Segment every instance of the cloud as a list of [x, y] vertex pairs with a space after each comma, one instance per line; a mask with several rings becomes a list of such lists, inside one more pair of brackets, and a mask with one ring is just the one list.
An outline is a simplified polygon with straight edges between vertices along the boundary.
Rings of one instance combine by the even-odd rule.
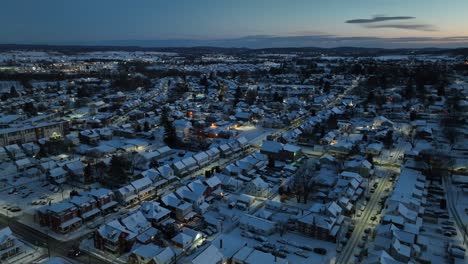
[[432, 25], [426, 24], [406, 24], [402, 23], [404, 24], [391, 24], [365, 25], [366, 28], [388, 28], [403, 29], [408, 30], [427, 31], [436, 31], [436, 30]]
[[394, 20], [402, 20], [415, 19], [415, 17], [409, 16], [374, 16], [373, 18], [369, 19], [354, 19], [345, 21], [346, 23], [357, 24], [371, 23], [387, 21]]

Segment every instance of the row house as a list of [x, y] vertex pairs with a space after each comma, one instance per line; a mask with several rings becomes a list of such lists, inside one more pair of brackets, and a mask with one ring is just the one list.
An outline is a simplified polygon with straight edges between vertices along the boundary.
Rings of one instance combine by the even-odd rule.
[[130, 184], [120, 188], [116, 191], [115, 192], [116, 197], [120, 204], [127, 206], [135, 204], [138, 202], [138, 195], [137, 195], [135, 187]]
[[21, 253], [21, 248], [24, 244], [16, 238], [9, 227], [6, 227], [0, 230], [0, 262], [7, 261], [12, 257], [20, 253]]
[[111, 190], [103, 188], [98, 188], [100, 189], [93, 189], [85, 194], [91, 197], [92, 197], [97, 201], [97, 205], [103, 213], [107, 213], [118, 205], [117, 201], [115, 201], [115, 195]]
[[82, 218], [84, 222], [92, 219], [97, 216], [100, 215], [101, 212], [98, 207], [97, 202], [94, 198], [86, 196], [72, 196], [69, 200], [70, 203], [74, 205], [78, 208], [78, 216]]
[[73, 204], [69, 202], [62, 202], [50, 205], [42, 207], [37, 210], [37, 220], [41, 226], [48, 226], [54, 231], [61, 233], [67, 233], [81, 226], [82, 220], [79, 216], [79, 209]]
[[158, 226], [163, 222], [170, 218], [171, 214], [170, 210], [162, 206], [157, 202], [152, 201], [150, 202], [145, 202], [141, 203], [140, 210], [148, 221], [150, 221], [153, 227], [157, 227]]
[[274, 141], [264, 141], [260, 151], [263, 154], [268, 155], [269, 159], [283, 161], [296, 161], [301, 155], [301, 148], [297, 146], [289, 144], [282, 145], [284, 144]]
[[129, 184], [135, 188], [135, 192], [137, 195], [139, 200], [142, 201], [152, 197], [155, 193], [155, 189], [153, 185], [153, 181], [149, 178], [148, 177], [144, 177], [142, 178], [134, 181]]
[[130, 251], [135, 243], [137, 234], [129, 230], [117, 220], [113, 220], [100, 226], [94, 234], [94, 245], [96, 249], [108, 251], [112, 253], [120, 255]]

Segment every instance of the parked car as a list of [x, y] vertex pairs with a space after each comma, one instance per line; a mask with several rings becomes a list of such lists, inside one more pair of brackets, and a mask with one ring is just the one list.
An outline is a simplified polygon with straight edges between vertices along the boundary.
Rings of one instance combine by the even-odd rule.
[[82, 253], [79, 248], [76, 248], [69, 250], [67, 254], [68, 257], [74, 258], [79, 257]]
[[447, 225], [451, 225], [452, 226], [456, 224], [452, 221], [450, 220], [445, 220], [441, 222], [442, 224]]
[[299, 248], [304, 250], [313, 251], [314, 249], [314, 248], [307, 245], [303, 245], [299, 246]]
[[304, 258], [308, 258], [309, 257], [307, 253], [305, 251], [302, 250], [296, 251], [293, 253]]
[[253, 238], [255, 236], [253, 234], [247, 231], [242, 231], [241, 234], [241, 236], [249, 238]]
[[22, 209], [17, 206], [12, 206], [14, 207], [10, 207], [8, 210], [12, 212], [17, 212], [22, 211], [20, 210]]
[[261, 242], [266, 242], [269, 240], [265, 237], [260, 235], [256, 235], [255, 237], [254, 235], [254, 239]]
[[442, 233], [444, 234], [442, 235], [449, 237], [451, 237], [455, 235], [450, 231], [446, 231]]
[[449, 251], [450, 255], [456, 258], [464, 259], [465, 255], [465, 251], [461, 250], [458, 248], [451, 247], [453, 248], [449, 248]]
[[327, 250], [324, 248], [314, 248], [314, 252], [321, 255], [325, 255], [327, 254]]
[[277, 242], [283, 244], [288, 244], [288, 242], [286, 240], [282, 239], [278, 239]]

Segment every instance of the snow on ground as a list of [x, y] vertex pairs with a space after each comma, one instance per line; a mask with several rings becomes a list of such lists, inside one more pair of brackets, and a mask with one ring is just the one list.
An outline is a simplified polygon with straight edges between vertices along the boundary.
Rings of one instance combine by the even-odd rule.
[[43, 264], [70, 264], [74, 263], [64, 258], [60, 257], [50, 257], [52, 258], [47, 258], [40, 262], [38, 263]]
[[[289, 232], [282, 236], [275, 234], [268, 236], [268, 242], [273, 244], [278, 247], [284, 247], [290, 252], [286, 258], [290, 263], [304, 264], [309, 263], [327, 263], [335, 254], [335, 249], [336, 245], [332, 243], [307, 237], [294, 233]], [[232, 256], [241, 248], [245, 246], [254, 247], [263, 243], [253, 239], [241, 236], [242, 229], [236, 228], [228, 233], [224, 233], [213, 240], [212, 244], [218, 248], [226, 256]], [[292, 245], [291, 244], [298, 245], [306, 245], [314, 248], [315, 247], [325, 248], [327, 250], [327, 254], [323, 256], [310, 251], [305, 251], [305, 254], [309, 257], [305, 258], [297, 255], [293, 253], [299, 251], [304, 251]], [[289, 245], [278, 243], [281, 238], [289, 242], [294, 242]], [[223, 246], [221, 249], [221, 244], [220, 240], [223, 240]]]
[[129, 254], [125, 254], [120, 256], [114, 255], [107, 251], [103, 251], [99, 250], [94, 247], [94, 240], [92, 239], [86, 239], [82, 240], [79, 246], [80, 249], [87, 252], [87, 253], [91, 254], [100, 259], [102, 259], [108, 261], [110, 260], [114, 263], [127, 263], [127, 255]]
[[20, 247], [20, 253], [16, 254], [18, 255], [13, 256], [7, 260], [2, 260], [1, 263], [11, 264], [16, 263], [32, 263], [39, 258], [45, 254], [45, 250], [42, 248], [36, 247], [24, 242], [25, 241], [20, 242], [24, 244]]
[[[22, 215], [24, 211], [30, 214], [34, 214], [35, 210], [49, 203], [56, 203], [61, 201], [64, 199], [69, 198], [69, 194], [73, 187], [66, 185], [62, 186], [62, 189], [54, 185], [49, 184], [45, 185], [42, 181], [36, 180], [28, 181], [24, 180], [24, 184], [19, 181], [13, 187], [17, 190], [12, 193], [12, 187], [4, 189], [0, 191], [0, 214], [12, 216], [17, 216]], [[18, 206], [22, 210], [19, 212], [12, 212], [7, 210], [8, 208]], [[35, 202], [43, 202], [36, 204], [31, 204]]]
[[[255, 239], [241, 236], [242, 230], [237, 226], [238, 222], [242, 215], [246, 214], [249, 212], [233, 208], [228, 207], [229, 201], [221, 200], [212, 205], [217, 209], [205, 213], [205, 217], [215, 223], [220, 221], [221, 232], [207, 240], [212, 240], [212, 244], [218, 248], [227, 256], [233, 256], [238, 250], [244, 246], [254, 247], [263, 244]], [[287, 232], [282, 236], [278, 233], [267, 236], [268, 242], [273, 244], [278, 248], [282, 247], [288, 251], [287, 258], [290, 263], [326, 263], [336, 255], [336, 245], [332, 243], [312, 238], [293, 232]], [[266, 210], [272, 213], [272, 219], [275, 221], [279, 220], [283, 222], [294, 215], [283, 212], [270, 211], [262, 206], [259, 210], [255, 210], [257, 214], [261, 210]], [[297, 248], [296, 245], [306, 245], [313, 248], [318, 247], [327, 249], [327, 254], [323, 256], [310, 251]], [[309, 257], [302, 257], [293, 253], [299, 251], [303, 251]], [[256, 208], [262, 203], [259, 201], [255, 201], [250, 208]], [[287, 245], [278, 242], [281, 238], [292, 243]], [[229, 200], [237, 200], [237, 194], [230, 194]], [[221, 242], [223, 245], [221, 249]]]

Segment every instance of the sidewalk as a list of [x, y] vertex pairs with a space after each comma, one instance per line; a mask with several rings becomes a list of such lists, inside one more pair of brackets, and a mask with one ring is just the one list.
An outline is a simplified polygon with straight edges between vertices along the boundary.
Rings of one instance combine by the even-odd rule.
[[6, 260], [2, 260], [2, 263], [12, 264], [15, 263], [31, 263], [36, 260], [37, 260], [46, 256], [46, 254], [45, 249], [37, 247], [35, 247], [23, 241], [22, 241], [24, 244], [20, 253]]
[[127, 263], [127, 261], [121, 258], [125, 255], [123, 255], [119, 257], [118, 258], [110, 254], [108, 254], [104, 251], [99, 250], [95, 248], [92, 240], [86, 239], [80, 242], [79, 248], [83, 251], [84, 251], [93, 256], [105, 262], [114, 264], [115, 263], [119, 263], [123, 264]]

